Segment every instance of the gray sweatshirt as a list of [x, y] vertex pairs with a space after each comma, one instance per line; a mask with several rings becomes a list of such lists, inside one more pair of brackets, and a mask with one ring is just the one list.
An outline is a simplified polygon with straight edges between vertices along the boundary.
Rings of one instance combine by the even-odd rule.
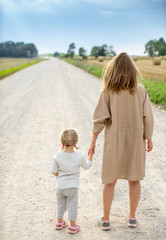
[[58, 175], [56, 179], [56, 188], [60, 189], [73, 188], [78, 188], [79, 186], [80, 167], [85, 168], [83, 169], [88, 169], [91, 167], [92, 163], [92, 161], [88, 160], [86, 160], [82, 154], [83, 153], [77, 152], [69, 153], [62, 151], [58, 151], [54, 157], [53, 159], [52, 170], [53, 173], [58, 173]]

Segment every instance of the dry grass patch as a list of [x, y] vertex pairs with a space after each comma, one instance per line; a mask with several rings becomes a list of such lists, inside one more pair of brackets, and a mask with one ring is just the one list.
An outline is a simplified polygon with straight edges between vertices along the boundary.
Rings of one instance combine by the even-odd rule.
[[[136, 66], [138, 67], [143, 77], [145, 78], [158, 80], [162, 80], [166, 81], [166, 62], [165, 60], [161, 60], [161, 65], [153, 65], [153, 63], [152, 59], [141, 59], [137, 58], [137, 61], [135, 61]], [[86, 62], [91, 65], [95, 65], [97, 66], [104, 67], [109, 61], [107, 60], [102, 61], [104, 62], [100, 62], [96, 60], [90, 61], [92, 60], [87, 60]]]

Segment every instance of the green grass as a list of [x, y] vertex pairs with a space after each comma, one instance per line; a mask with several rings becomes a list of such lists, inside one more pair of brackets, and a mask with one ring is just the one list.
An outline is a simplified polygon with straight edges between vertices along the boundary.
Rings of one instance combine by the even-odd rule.
[[80, 61], [72, 59], [62, 59], [69, 63], [74, 65], [88, 72], [89, 73], [94, 75], [98, 77], [99, 78], [101, 78], [103, 69], [103, 67], [92, 65], [89, 64], [84, 61]]
[[[159, 104], [165, 107], [166, 109], [166, 83], [164, 80], [162, 81], [147, 79], [142, 79], [141, 82], [145, 87], [147, 90], [150, 100], [156, 104]], [[65, 61], [74, 65], [85, 70], [86, 71], [100, 78], [102, 77], [103, 69], [103, 67], [92, 65], [89, 64], [84, 61], [80, 61], [72, 59], [64, 59]]]
[[157, 81], [149, 79], [142, 79], [142, 81], [141, 81], [143, 85], [144, 85], [147, 90], [150, 100], [156, 104], [158, 104], [163, 105], [166, 109], [166, 82], [164, 81]]
[[40, 62], [44, 60], [42, 59], [16, 59], [10, 58], [12, 59], [8, 58], [4, 58], [0, 59], [0, 79], [4, 78], [5, 77], [18, 71], [35, 64]]

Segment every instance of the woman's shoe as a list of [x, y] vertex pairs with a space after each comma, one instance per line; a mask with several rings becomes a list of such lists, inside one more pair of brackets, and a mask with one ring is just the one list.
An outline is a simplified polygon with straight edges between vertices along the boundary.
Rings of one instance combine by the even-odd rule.
[[98, 225], [100, 226], [103, 231], [106, 231], [111, 229], [110, 222], [108, 221], [103, 221], [103, 218], [99, 218], [97, 221]]
[[128, 221], [128, 227], [135, 228], [137, 227], [137, 223], [135, 218], [130, 218]]

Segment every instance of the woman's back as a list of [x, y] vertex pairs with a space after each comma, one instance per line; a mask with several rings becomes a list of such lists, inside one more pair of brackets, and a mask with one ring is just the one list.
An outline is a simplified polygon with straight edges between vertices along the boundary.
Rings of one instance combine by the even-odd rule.
[[144, 87], [140, 84], [139, 84], [137, 89], [134, 94], [130, 94], [128, 90], [123, 90], [118, 93], [119, 94], [113, 93], [109, 93], [110, 97], [110, 111], [112, 118], [112, 124], [111, 129], [131, 128], [138, 129], [143, 129], [143, 107], [145, 99], [145, 91]]

